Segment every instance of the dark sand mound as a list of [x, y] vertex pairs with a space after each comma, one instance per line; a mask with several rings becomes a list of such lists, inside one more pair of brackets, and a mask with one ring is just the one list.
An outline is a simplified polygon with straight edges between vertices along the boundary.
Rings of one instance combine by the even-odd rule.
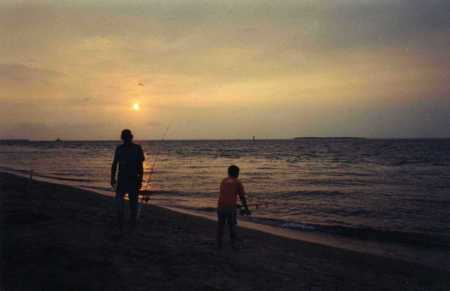
[[450, 273], [399, 261], [330, 248], [277, 237], [251, 230], [239, 230], [242, 248], [238, 253], [226, 248], [219, 253], [214, 247], [215, 222], [178, 213], [151, 206], [144, 208], [138, 230], [133, 234], [121, 238], [113, 231], [114, 211], [112, 198], [63, 186], [39, 182], [28, 185], [27, 180], [7, 174], [0, 174], [1, 252], [1, 289], [6, 291], [23, 290], [187, 290], [450, 290]]

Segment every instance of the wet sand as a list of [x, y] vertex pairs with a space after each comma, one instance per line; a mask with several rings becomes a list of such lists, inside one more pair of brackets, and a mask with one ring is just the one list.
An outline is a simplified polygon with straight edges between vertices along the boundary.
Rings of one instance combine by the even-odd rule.
[[0, 172], [1, 258], [1, 290], [215, 290], [450, 290], [450, 273], [445, 271], [402, 261], [317, 245], [310, 243], [282, 238], [254, 230], [239, 229], [240, 251], [233, 251], [226, 245], [222, 251], [215, 250], [215, 222], [153, 206], [143, 207], [139, 228], [136, 232], [120, 237], [114, 229], [114, 206], [112, 198], [70, 187], [34, 181], [30, 184], [27, 179]]

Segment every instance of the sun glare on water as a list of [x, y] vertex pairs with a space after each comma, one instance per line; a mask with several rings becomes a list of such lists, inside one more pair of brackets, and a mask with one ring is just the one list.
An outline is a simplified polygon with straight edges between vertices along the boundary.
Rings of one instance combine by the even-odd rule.
[[135, 111], [140, 111], [141, 107], [139, 103], [133, 103], [132, 106], [132, 110]]

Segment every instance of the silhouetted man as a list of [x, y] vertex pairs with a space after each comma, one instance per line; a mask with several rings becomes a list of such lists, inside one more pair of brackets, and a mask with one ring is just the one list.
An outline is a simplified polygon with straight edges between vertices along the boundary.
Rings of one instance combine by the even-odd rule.
[[[143, 162], [145, 158], [143, 151], [140, 145], [133, 143], [133, 137], [132, 132], [128, 129], [124, 129], [121, 134], [121, 138], [123, 143], [116, 148], [111, 169], [111, 184], [116, 190], [116, 201], [118, 225], [121, 231], [123, 230], [124, 212], [124, 197], [128, 192], [130, 209], [130, 221], [132, 229], [136, 226], [138, 203], [138, 199], [139, 191], [142, 185], [143, 173]], [[119, 169], [117, 182], [116, 179], [116, 174], [117, 164]]]

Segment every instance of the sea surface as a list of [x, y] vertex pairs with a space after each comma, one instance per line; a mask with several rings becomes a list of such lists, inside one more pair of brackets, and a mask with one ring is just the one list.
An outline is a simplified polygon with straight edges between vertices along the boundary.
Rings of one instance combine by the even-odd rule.
[[[367, 240], [407, 245], [446, 252], [450, 252], [450, 139], [396, 139], [306, 138], [305, 139], [277, 140], [140, 141], [146, 154], [144, 188], [154, 191], [151, 202], [159, 205], [194, 211], [214, 213], [220, 180], [225, 177], [228, 165], [235, 164], [241, 168], [241, 179], [245, 186], [253, 213], [251, 221], [263, 224], [305, 232], [323, 233], [365, 241]], [[0, 143], [0, 170], [25, 174], [32, 170], [33, 176], [97, 191], [109, 195], [113, 194], [109, 182], [110, 166], [117, 141], [85, 141], [35, 142], [17, 141]]]

